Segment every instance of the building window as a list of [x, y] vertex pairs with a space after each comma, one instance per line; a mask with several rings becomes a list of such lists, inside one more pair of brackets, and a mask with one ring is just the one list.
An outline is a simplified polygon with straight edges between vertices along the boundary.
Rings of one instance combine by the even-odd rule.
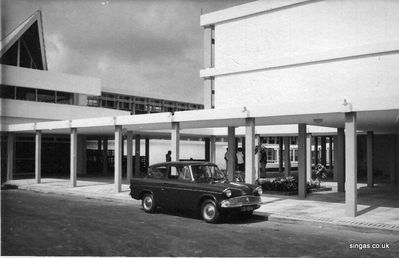
[[44, 90], [38, 89], [37, 92], [37, 101], [40, 102], [52, 103], [56, 103], [55, 92], [55, 91]]
[[0, 98], [13, 99], [15, 99], [15, 88], [16, 87], [12, 86], [1, 85], [0, 92]]
[[17, 99], [21, 100], [36, 101], [36, 90], [31, 88], [19, 87], [17, 87], [16, 98]]
[[72, 93], [64, 92], [56, 92], [56, 103], [63, 104], [73, 104], [73, 95]]

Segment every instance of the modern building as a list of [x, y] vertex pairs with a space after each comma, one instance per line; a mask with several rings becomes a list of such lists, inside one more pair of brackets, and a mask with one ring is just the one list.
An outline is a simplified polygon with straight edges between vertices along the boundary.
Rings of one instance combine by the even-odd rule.
[[[348, 216], [357, 216], [357, 183], [359, 171], [364, 169], [369, 187], [373, 187], [377, 172], [385, 176], [391, 184], [399, 185], [399, 86], [399, 35], [395, 32], [399, 31], [399, 4], [394, 1], [339, 1], [270, 0], [258, 1], [211, 13], [201, 15], [201, 25], [204, 29], [204, 68], [199, 72], [204, 81], [204, 110], [193, 110], [132, 115], [116, 114], [100, 117], [61, 120], [44, 122], [10, 123], [3, 128], [7, 133], [7, 175], [12, 177], [14, 156], [13, 137], [20, 134], [35, 135], [35, 177], [38, 184], [41, 176], [42, 133], [69, 135], [71, 184], [75, 187], [78, 167], [83, 165], [77, 150], [78, 138], [90, 135], [102, 135], [113, 138], [115, 143], [114, 168], [114, 182], [116, 191], [121, 191], [123, 135], [127, 137], [127, 178], [132, 177], [132, 144], [135, 136], [136, 151], [142, 135], [169, 137], [173, 161], [181, 158], [181, 140], [184, 136], [205, 138], [205, 158], [214, 161], [218, 158], [216, 147], [221, 138], [227, 139], [228, 153], [227, 171], [229, 179], [233, 178], [237, 137], [245, 152], [245, 165], [246, 181], [252, 183], [257, 179], [259, 158], [255, 151], [256, 146], [263, 143], [273, 146], [278, 154], [278, 165], [289, 176], [292, 159], [298, 164], [299, 197], [306, 198], [306, 183], [310, 175], [313, 163], [333, 161], [334, 175], [338, 185], [338, 191], [345, 192], [346, 212]], [[312, 161], [312, 147], [315, 154]]]
[[[37, 11], [15, 28], [2, 28], [5, 36], [1, 41], [0, 61], [1, 65], [0, 111], [2, 153], [1, 157], [2, 171], [6, 171], [7, 157], [7, 126], [11, 124], [34, 123], [47, 121], [79, 119], [86, 118], [149, 113], [170, 112], [185, 110], [203, 109], [203, 105], [191, 103], [132, 95], [128, 92], [114, 89], [109, 89], [102, 87], [100, 79], [97, 78], [57, 73], [48, 70], [41, 12]], [[44, 134], [42, 140], [43, 145], [42, 152], [42, 168], [44, 175], [68, 175], [69, 167], [69, 160], [64, 158], [69, 156], [70, 139], [68, 134], [60, 133], [56, 134]], [[19, 133], [13, 136], [8, 142], [15, 145], [15, 149], [13, 165], [15, 178], [34, 175], [34, 165], [35, 139], [32, 134]], [[93, 160], [92, 151], [85, 151], [89, 140], [101, 141], [103, 146], [109, 140], [99, 132], [78, 137], [78, 157], [83, 160], [78, 168], [79, 174], [85, 174], [87, 168], [85, 160]], [[103, 163], [111, 163], [113, 151], [103, 147], [101, 154]], [[6, 173], [2, 173], [2, 182], [5, 178]]]

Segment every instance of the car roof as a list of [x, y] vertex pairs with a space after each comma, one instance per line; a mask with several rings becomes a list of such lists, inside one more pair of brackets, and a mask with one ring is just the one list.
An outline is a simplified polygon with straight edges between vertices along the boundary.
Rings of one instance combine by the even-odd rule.
[[170, 162], [163, 162], [154, 164], [149, 166], [149, 167], [160, 166], [180, 165], [184, 166], [191, 165], [216, 165], [215, 163], [204, 161], [174, 161]]

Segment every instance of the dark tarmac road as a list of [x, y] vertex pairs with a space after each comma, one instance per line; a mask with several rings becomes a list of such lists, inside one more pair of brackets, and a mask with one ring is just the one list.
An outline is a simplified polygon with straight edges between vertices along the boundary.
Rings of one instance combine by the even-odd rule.
[[[379, 257], [399, 257], [399, 233], [394, 232], [348, 228], [329, 225], [293, 222], [272, 222], [267, 220], [267, 216], [259, 213], [248, 219], [230, 218], [219, 224], [208, 224], [190, 214], [179, 214], [174, 212], [146, 214], [138, 205], [57, 195], [37, 193], [19, 190], [1, 190], [1, 254], [16, 256], [240, 256], [277, 256], [336, 257], [340, 256]], [[390, 248], [370, 249], [350, 248], [350, 244], [360, 244], [388, 244]]]

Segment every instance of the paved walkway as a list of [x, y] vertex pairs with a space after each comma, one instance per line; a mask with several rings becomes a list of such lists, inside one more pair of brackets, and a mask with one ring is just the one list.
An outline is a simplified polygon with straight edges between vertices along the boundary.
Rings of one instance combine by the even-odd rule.
[[[399, 187], [388, 185], [378, 185], [374, 188], [368, 188], [363, 184], [358, 184], [358, 216], [354, 218], [345, 216], [345, 194], [336, 192], [336, 183], [323, 183], [327, 186], [332, 187], [331, 191], [312, 193], [304, 200], [299, 199], [295, 196], [271, 195], [265, 193], [262, 197], [263, 205], [256, 211], [268, 214], [269, 220], [294, 220], [350, 226], [369, 228], [390, 230], [399, 232]], [[69, 179], [59, 179], [43, 178], [41, 184], [36, 184], [34, 179], [13, 180], [6, 183], [10, 185], [15, 185], [22, 189], [40, 192], [66, 195], [81, 196], [88, 198], [139, 204], [141, 202], [133, 199], [129, 196], [129, 186], [126, 184], [122, 184], [122, 192], [116, 193], [115, 187], [110, 179], [79, 179], [76, 187], [71, 187]]]

